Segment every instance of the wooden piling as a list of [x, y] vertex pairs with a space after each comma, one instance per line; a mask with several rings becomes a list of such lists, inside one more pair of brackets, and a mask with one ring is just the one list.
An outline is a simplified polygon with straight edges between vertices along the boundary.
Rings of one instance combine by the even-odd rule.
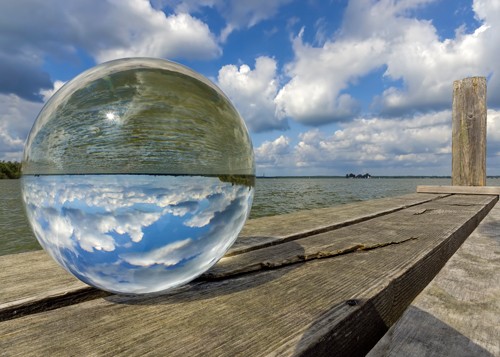
[[486, 94], [486, 77], [472, 77], [455, 81], [453, 86], [452, 123], [452, 186], [486, 186], [486, 121], [487, 117]]

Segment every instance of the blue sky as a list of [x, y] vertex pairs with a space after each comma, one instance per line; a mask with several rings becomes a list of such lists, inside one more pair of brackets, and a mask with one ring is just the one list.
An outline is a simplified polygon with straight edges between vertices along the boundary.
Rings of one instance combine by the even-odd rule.
[[26, 136], [43, 104], [57, 88], [84, 70], [105, 61], [123, 57], [144, 56], [170, 59], [188, 66], [210, 78], [229, 96], [244, 118], [252, 136], [259, 175], [343, 175], [349, 172], [377, 175], [449, 175], [451, 171], [451, 98], [453, 81], [470, 76], [486, 76], [488, 80], [488, 175], [500, 174], [500, 49], [500, 0], [307, 0], [260, 0], [248, 1], [226, 0], [107, 0], [54, 0], [50, 1], [21, 0], [0, 2], [0, 160], [20, 160]]

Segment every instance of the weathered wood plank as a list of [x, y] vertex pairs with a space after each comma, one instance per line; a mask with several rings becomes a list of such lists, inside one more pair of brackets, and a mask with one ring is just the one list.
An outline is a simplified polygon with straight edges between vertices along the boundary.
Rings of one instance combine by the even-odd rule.
[[70, 303], [74, 301], [83, 301], [88, 294], [88, 298], [94, 298], [98, 296], [104, 296], [104, 293], [92, 288], [76, 279], [58, 265], [43, 251], [38, 251], [4, 256], [0, 257], [0, 280], [1, 284], [0, 295], [0, 321], [19, 315], [28, 314], [49, 308], [56, 308], [58, 304], [53, 305], [54, 301]]
[[500, 186], [432, 186], [418, 185], [417, 188], [417, 193], [424, 193], [457, 194], [463, 194], [486, 195], [500, 195]]
[[486, 94], [486, 77], [472, 77], [459, 80], [454, 82], [453, 89], [452, 118], [452, 185], [463, 186], [486, 186], [486, 131], [487, 117]]
[[451, 356], [455, 357], [482, 356], [486, 357], [500, 356], [500, 248], [500, 204], [497, 204], [444, 267], [436, 277], [413, 302], [401, 318], [378, 343], [370, 353], [368, 357], [393, 356]]
[[409, 194], [400, 196], [385, 198], [325, 208], [301, 211], [283, 215], [259, 218], [255, 220], [250, 220], [243, 229], [238, 239], [228, 252], [228, 256], [254, 249], [279, 243], [288, 240], [292, 240], [313, 234], [324, 232], [360, 222], [416, 205], [446, 196], [447, 194], [438, 195], [428, 194]]
[[[280, 244], [246, 252], [236, 256], [228, 256], [221, 259], [210, 271], [203, 275], [203, 279], [219, 279], [234, 275], [267, 269], [273, 269], [283, 266], [316, 259], [322, 259], [363, 250], [369, 250], [419, 239], [418, 228], [429, 223], [435, 217], [448, 212], [450, 208], [460, 207], [463, 214], [470, 214], [476, 210], [478, 206], [490, 201], [491, 197], [478, 197], [472, 198], [461, 196], [452, 196], [395, 212], [375, 220], [364, 221], [354, 225], [322, 233], [291, 241], [285, 241]], [[443, 229], [445, 224], [456, 225], [453, 219], [446, 223], [440, 222], [439, 230]], [[374, 232], [375, 223], [380, 230], [380, 234]], [[426, 228], [427, 232], [433, 228]]]
[[[60, 267], [43, 251], [32, 252], [0, 257], [0, 280], [2, 284], [0, 291], [0, 320], [46, 309], [51, 300], [55, 306], [71, 304], [73, 300], [78, 301], [86, 300], [85, 294], [89, 300], [105, 294], [92, 288], [77, 280]], [[443, 197], [446, 195], [416, 194], [410, 194], [393, 198], [387, 198], [327, 208], [294, 213], [273, 217], [266, 217], [248, 221], [235, 244], [227, 254], [234, 255], [250, 250], [309, 235], [318, 232], [326, 231], [358, 222]]]
[[[141, 297], [111, 296], [0, 323], [0, 350], [9, 356], [50, 355], [65, 354], [68, 350], [77, 355], [143, 355], [148, 353], [173, 356], [188, 355], [252, 356], [269, 355], [364, 355], [376, 342], [439, 270], [499, 198], [495, 196], [460, 196], [456, 195], [390, 214], [335, 231], [351, 230], [353, 239], [362, 241], [373, 236], [416, 237], [399, 244], [322, 259], [314, 259], [302, 264], [283, 265], [280, 269], [263, 270], [217, 281], [199, 281], [162, 296]], [[252, 251], [238, 256], [256, 253]]]

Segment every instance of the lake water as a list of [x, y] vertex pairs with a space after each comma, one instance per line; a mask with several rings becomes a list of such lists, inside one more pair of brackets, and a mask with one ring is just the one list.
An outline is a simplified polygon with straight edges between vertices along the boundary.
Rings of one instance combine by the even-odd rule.
[[[254, 200], [250, 218], [281, 214], [307, 209], [319, 208], [360, 201], [401, 195], [414, 192], [417, 185], [449, 185], [451, 180], [447, 178], [383, 178], [361, 179], [329, 178], [257, 178]], [[0, 180], [0, 255], [4, 255], [26, 251], [41, 249], [29, 227], [21, 200], [20, 180]], [[500, 186], [500, 179], [488, 179], [488, 185]]]

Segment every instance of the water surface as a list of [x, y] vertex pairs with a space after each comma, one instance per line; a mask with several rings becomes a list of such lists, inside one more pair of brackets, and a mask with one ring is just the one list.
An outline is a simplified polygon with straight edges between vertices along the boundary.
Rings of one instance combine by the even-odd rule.
[[[318, 208], [379, 198], [395, 196], [415, 192], [417, 185], [449, 185], [452, 181], [448, 178], [383, 178], [361, 179], [327, 178], [257, 178], [254, 200], [250, 218], [281, 214], [306, 209]], [[0, 255], [11, 254], [26, 251], [41, 249], [29, 227], [22, 205], [20, 186], [20, 180], [0, 180]], [[500, 186], [500, 178], [489, 178], [487, 184], [493, 186]]]

